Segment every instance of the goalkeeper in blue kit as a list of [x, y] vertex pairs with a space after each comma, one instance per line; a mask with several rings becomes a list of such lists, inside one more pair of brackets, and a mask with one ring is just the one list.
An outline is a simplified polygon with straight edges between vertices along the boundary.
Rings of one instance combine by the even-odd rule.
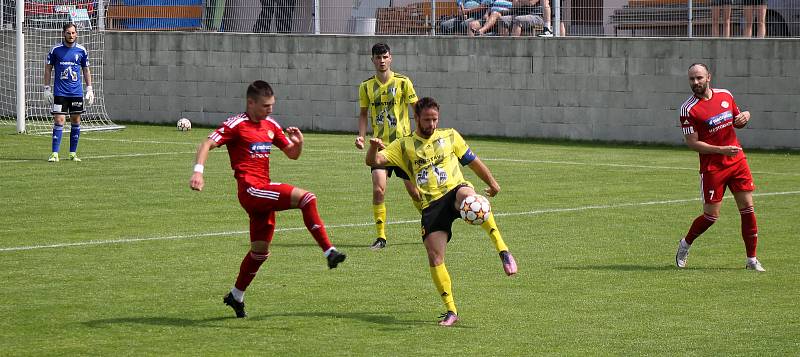
[[[59, 152], [66, 116], [69, 115], [71, 120], [69, 159], [75, 161], [81, 161], [77, 156], [78, 141], [80, 136], [80, 122], [81, 114], [85, 112], [84, 103], [92, 105], [94, 100], [88, 56], [86, 48], [77, 43], [77, 27], [69, 22], [62, 27], [63, 42], [51, 48], [46, 58], [46, 63], [44, 71], [44, 82], [43, 95], [46, 103], [50, 105], [54, 120], [52, 139], [52, 153], [48, 162], [59, 162]], [[82, 81], [86, 83], [86, 90], [84, 95]], [[51, 89], [50, 82], [53, 77], [53, 86]]]

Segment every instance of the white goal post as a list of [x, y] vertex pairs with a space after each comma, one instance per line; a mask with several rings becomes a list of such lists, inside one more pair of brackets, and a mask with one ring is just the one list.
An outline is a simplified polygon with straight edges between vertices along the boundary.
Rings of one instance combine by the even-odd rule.
[[[104, 0], [0, 0], [0, 39], [2, 43], [0, 50], [0, 125], [16, 125], [17, 133], [40, 134], [51, 134], [53, 121], [49, 106], [45, 101], [42, 95], [45, 59], [50, 49], [62, 41], [61, 28], [66, 23], [75, 22], [78, 28], [78, 43], [87, 48], [89, 58], [95, 102], [90, 106], [86, 103], [86, 112], [81, 115], [81, 131], [116, 130], [125, 128], [110, 121], [105, 105], [103, 84], [104, 26]], [[65, 126], [65, 131], [69, 130], [69, 126]]]

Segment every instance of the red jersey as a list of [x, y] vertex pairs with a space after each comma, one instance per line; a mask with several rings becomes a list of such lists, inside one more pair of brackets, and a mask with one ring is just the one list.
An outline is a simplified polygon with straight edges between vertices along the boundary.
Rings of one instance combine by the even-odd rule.
[[[711, 145], [720, 146], [734, 146], [741, 147], [733, 127], [734, 119], [740, 112], [731, 93], [724, 89], [712, 89], [712, 97], [707, 100], [698, 98], [693, 95], [684, 102], [680, 110], [680, 122], [684, 136], [697, 132], [699, 140]], [[745, 158], [744, 152], [740, 150], [736, 156], [730, 156], [719, 154], [699, 154], [700, 160], [700, 172], [714, 171], [726, 168]]]
[[271, 116], [257, 123], [250, 120], [247, 113], [242, 113], [227, 119], [218, 129], [211, 133], [208, 137], [219, 145], [227, 145], [231, 166], [234, 171], [234, 175], [241, 189], [252, 186], [259, 187], [265, 187], [270, 183], [269, 158], [273, 144], [281, 149], [289, 145], [289, 141], [286, 137], [280, 125]]

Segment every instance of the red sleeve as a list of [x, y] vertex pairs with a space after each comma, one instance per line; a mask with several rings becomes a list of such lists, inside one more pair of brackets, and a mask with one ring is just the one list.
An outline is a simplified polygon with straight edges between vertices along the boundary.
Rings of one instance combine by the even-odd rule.
[[694, 133], [695, 131], [693, 118], [690, 116], [685, 116], [681, 115], [679, 119], [683, 134], [685, 135], [689, 135]]
[[741, 112], [732, 95], [730, 95], [731, 102], [732, 108], [731, 106], [732, 112], [732, 113], [734, 116], [734, 117], [740, 114], [740, 112]]
[[209, 134], [208, 138], [212, 139], [219, 146], [224, 145], [232, 141], [237, 137], [238, 133], [238, 129], [234, 126], [235, 127], [229, 127], [230, 121], [230, 120], [224, 122], [221, 126]]
[[289, 141], [282, 129], [280, 125], [274, 120], [270, 118], [270, 122], [272, 123], [274, 135], [272, 139], [273, 144], [280, 149], [282, 149], [289, 145]]

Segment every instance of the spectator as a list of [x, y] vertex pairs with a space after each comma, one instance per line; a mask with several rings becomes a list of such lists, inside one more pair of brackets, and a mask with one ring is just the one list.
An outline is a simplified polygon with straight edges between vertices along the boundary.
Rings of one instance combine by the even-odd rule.
[[[543, 33], [538, 36], [541, 37], [553, 37], [554, 35], [552, 31], [551, 18], [552, 20], [552, 11], [550, 5], [550, 0], [542, 0], [543, 16], [545, 23]], [[564, 22], [564, 12], [563, 1], [560, 1], [560, 11], [561, 15], [560, 24], [560, 36], [566, 36], [566, 30]]]
[[253, 28], [253, 32], [259, 33], [272, 32], [270, 26], [274, 13], [275, 21], [275, 32], [280, 33], [288, 33], [292, 32], [292, 20], [293, 11], [295, 6], [296, 0], [260, 0], [262, 7], [259, 17]]
[[542, 8], [539, 0], [513, 0], [513, 5], [508, 15], [501, 16], [500, 20], [501, 24], [499, 32], [503, 36], [507, 36], [510, 30], [511, 36], [520, 36], [523, 29], [528, 30], [536, 26], [544, 26], [544, 20], [542, 17]]
[[722, 37], [730, 37], [730, 25], [732, 9], [732, 0], [712, 0], [710, 9], [711, 11], [712, 24], [711, 35], [713, 37], [720, 37], [719, 27], [720, 23], [720, 14], [722, 17], [722, 24], [723, 26]]
[[443, 20], [440, 24], [440, 29], [442, 33], [446, 33], [463, 34], [467, 31], [469, 23], [480, 20], [487, 7], [477, 1], [469, 0], [470, 1], [457, 0], [458, 12], [458, 16]]
[[748, 38], [752, 37], [753, 17], [753, 10], [755, 10], [758, 24], [757, 37], [762, 38], [766, 37], [766, 17], [767, 7], [766, 0], [743, 0], [741, 4], [745, 7], [743, 13], [745, 22], [744, 24], [743, 37]]
[[484, 35], [494, 28], [501, 16], [509, 13], [512, 6], [512, 2], [508, 0], [484, 0], [483, 4], [489, 7], [484, 16], [485, 20], [482, 25], [479, 21], [473, 21], [468, 24], [470, 31], [469, 33], [474, 36], [482, 36]]

